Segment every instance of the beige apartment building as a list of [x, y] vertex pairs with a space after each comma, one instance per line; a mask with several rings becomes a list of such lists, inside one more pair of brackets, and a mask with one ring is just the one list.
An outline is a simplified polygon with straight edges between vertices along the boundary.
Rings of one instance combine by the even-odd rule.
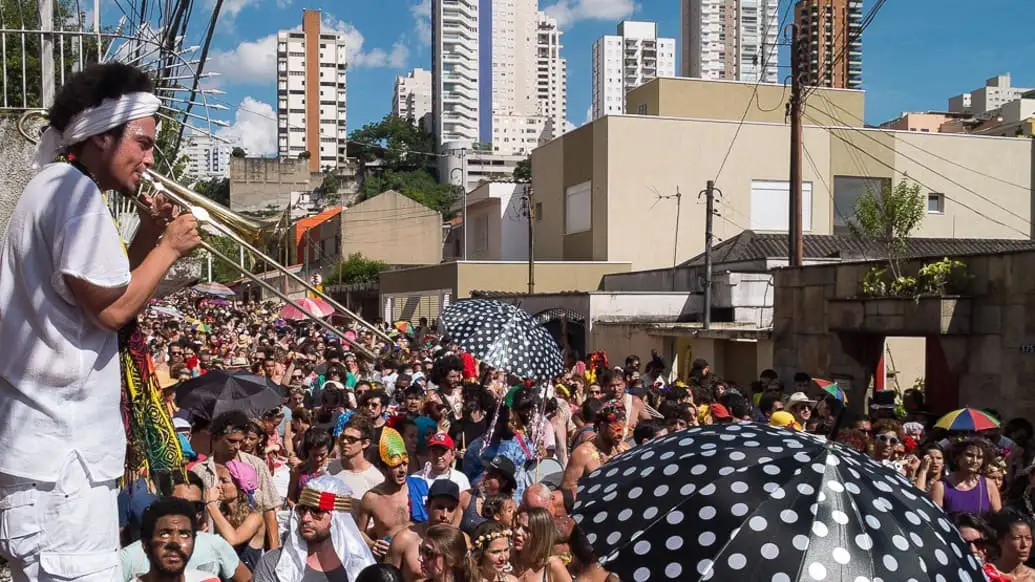
[[[658, 79], [629, 94], [630, 111], [642, 111], [641, 115], [610, 116], [594, 121], [537, 149], [533, 155], [533, 186], [537, 203], [542, 204], [541, 219], [536, 223], [535, 246], [536, 259], [631, 262], [634, 270], [669, 267], [704, 250], [705, 212], [698, 194], [723, 166], [716, 185], [721, 191], [713, 231], [721, 241], [748, 229], [758, 232], [787, 232], [788, 219], [789, 127], [783, 123], [783, 86], [761, 85], [757, 98], [765, 112], [746, 105], [755, 84], [691, 79]], [[906, 176], [920, 184], [929, 209], [914, 236], [948, 238], [1027, 238], [1031, 237], [1033, 141], [1005, 138], [862, 128], [863, 92], [821, 89], [810, 98], [804, 131], [806, 159], [803, 165], [803, 230], [812, 234], [842, 234], [860, 196], [868, 189], [900, 181]], [[749, 115], [741, 128], [739, 120], [747, 107]], [[731, 141], [735, 145], [723, 165]]]
[[389, 190], [345, 209], [341, 212], [341, 257], [347, 257], [354, 253], [361, 253], [365, 258], [383, 261], [391, 265], [417, 265], [438, 264], [442, 259], [442, 241], [443, 231], [441, 214], [396, 191]]

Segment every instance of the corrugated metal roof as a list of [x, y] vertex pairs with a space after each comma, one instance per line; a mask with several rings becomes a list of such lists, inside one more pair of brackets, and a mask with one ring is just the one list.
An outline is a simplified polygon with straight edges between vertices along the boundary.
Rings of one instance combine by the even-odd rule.
[[[910, 258], [983, 254], [992, 254], [1010, 251], [1035, 250], [1035, 241], [1022, 239], [958, 239], [936, 238], [909, 238], [906, 244], [905, 257]], [[748, 230], [715, 246], [713, 250], [713, 263], [726, 263], [788, 257], [788, 235], [779, 233], [758, 233]], [[816, 259], [825, 258], [848, 260], [875, 260], [884, 257], [884, 252], [880, 245], [851, 235], [807, 235], [803, 237], [804, 254], [806, 258]], [[680, 266], [698, 266], [704, 264], [704, 253], [685, 262]]]

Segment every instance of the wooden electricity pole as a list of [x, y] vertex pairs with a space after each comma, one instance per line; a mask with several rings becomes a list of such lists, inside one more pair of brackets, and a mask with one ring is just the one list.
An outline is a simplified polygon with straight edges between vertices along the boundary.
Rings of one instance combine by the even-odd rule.
[[803, 262], [802, 201], [802, 155], [803, 141], [802, 122], [802, 86], [804, 41], [798, 33], [798, 26], [792, 23], [791, 69], [791, 94], [788, 106], [791, 130], [790, 143], [790, 187], [789, 228], [789, 262], [791, 266], [801, 266]]

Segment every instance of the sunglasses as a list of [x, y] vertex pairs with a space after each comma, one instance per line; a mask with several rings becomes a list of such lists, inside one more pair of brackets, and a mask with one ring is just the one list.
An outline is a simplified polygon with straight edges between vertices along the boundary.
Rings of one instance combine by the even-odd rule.
[[354, 437], [346, 435], [342, 435], [340, 438], [344, 443], [349, 444], [354, 444], [359, 442], [364, 439], [360, 437]]
[[985, 538], [982, 537], [977, 539], [971, 540], [963, 540], [969, 545], [974, 546], [979, 549], [987, 546], [988, 542]]
[[875, 437], [882, 442], [890, 444], [895, 445], [899, 444], [899, 440], [897, 437], [889, 436], [885, 434], [879, 434]]
[[304, 505], [295, 505], [295, 511], [299, 518], [303, 518], [307, 513], [312, 516], [314, 520], [320, 520], [329, 514], [329, 510], [324, 510]]

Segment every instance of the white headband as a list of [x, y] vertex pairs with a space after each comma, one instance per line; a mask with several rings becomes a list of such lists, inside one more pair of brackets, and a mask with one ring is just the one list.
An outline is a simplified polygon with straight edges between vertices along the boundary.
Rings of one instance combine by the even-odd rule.
[[81, 142], [92, 136], [98, 135], [131, 121], [155, 115], [161, 106], [161, 100], [150, 92], [137, 92], [123, 95], [117, 99], [106, 99], [98, 106], [86, 109], [73, 117], [63, 131], [59, 131], [52, 127], [48, 127], [41, 137], [32, 169], [38, 170], [49, 163], [56, 161], [63, 151], [70, 146]]

